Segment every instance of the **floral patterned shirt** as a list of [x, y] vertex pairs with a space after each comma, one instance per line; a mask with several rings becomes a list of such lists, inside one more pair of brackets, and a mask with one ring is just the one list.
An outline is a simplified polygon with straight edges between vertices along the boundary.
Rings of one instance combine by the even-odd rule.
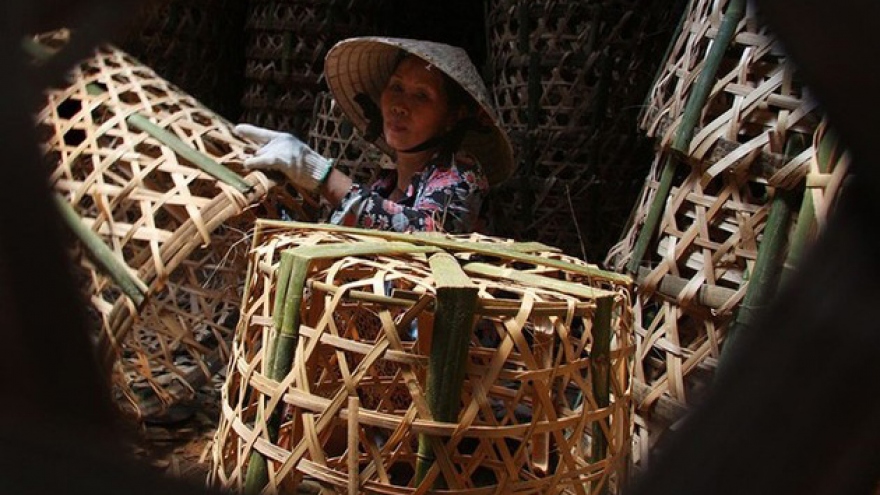
[[417, 231], [440, 231], [457, 234], [476, 231], [481, 204], [488, 189], [488, 182], [477, 160], [470, 154], [459, 152], [454, 155], [438, 154], [428, 161], [423, 171], [415, 174], [401, 199], [396, 202], [387, 199], [396, 188], [397, 170], [386, 170], [369, 188], [356, 183], [343, 198], [339, 206], [330, 213], [329, 223], [341, 225], [402, 232]]

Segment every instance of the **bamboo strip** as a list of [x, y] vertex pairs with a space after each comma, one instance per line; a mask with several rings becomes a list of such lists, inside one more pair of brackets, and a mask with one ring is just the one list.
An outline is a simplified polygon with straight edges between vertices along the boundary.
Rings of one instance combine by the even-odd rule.
[[[592, 378], [592, 388], [597, 407], [601, 409], [607, 408], [610, 403], [610, 379], [611, 375], [610, 358], [613, 299], [609, 296], [596, 299], [597, 308], [593, 323], [592, 332], [593, 345], [591, 351], [591, 362], [590, 371]], [[607, 424], [603, 421], [593, 422], [592, 433], [592, 446], [591, 459], [594, 464], [606, 459], [609, 435], [605, 434], [608, 429]], [[592, 485], [591, 494], [604, 494], [608, 492], [608, 487], [604, 479], [596, 482]]]
[[[465, 274], [454, 257], [445, 253], [437, 253], [428, 260], [436, 283], [435, 318], [427, 377], [426, 396], [434, 421], [456, 422], [461, 404], [462, 386], [464, 381], [468, 346], [474, 326], [478, 295], [478, 288]], [[423, 436], [419, 438], [418, 461], [416, 468], [415, 485], [420, 486], [438, 453], [432, 449], [431, 439]], [[448, 487], [448, 480], [436, 479], [434, 487]]]
[[54, 199], [63, 220], [68, 227], [84, 245], [93, 259], [109, 277], [113, 279], [123, 293], [139, 308], [143, 306], [149, 291], [145, 283], [130, 273], [128, 268], [104, 242], [101, 238], [85, 226], [70, 204], [65, 200], [56, 195]]
[[351, 396], [348, 400], [347, 437], [348, 435], [348, 474], [349, 478], [348, 491], [348, 495], [358, 495], [359, 493], [359, 444], [360, 431], [359, 424], [359, 398], [356, 396]]
[[248, 193], [253, 187], [239, 176], [227, 168], [184, 142], [180, 138], [150, 121], [144, 115], [134, 113], [125, 118], [127, 122], [134, 127], [148, 134], [177, 153], [182, 157], [210, 175], [233, 187], [243, 194]]
[[268, 227], [291, 228], [307, 228], [317, 230], [358, 234], [398, 241], [419, 243], [455, 252], [471, 252], [560, 269], [586, 276], [630, 286], [632, 282], [632, 277], [600, 269], [594, 266], [583, 266], [557, 259], [543, 257], [523, 252], [505, 249], [492, 244], [484, 244], [474, 243], [447, 238], [443, 239], [432, 236], [421, 236], [402, 233], [371, 230], [324, 224], [308, 224], [300, 222], [293, 222], [269, 220], [263, 223]]
[[[791, 239], [789, 252], [784, 264], [781, 284], [786, 283], [800, 264], [801, 259], [806, 248], [810, 244], [811, 238], [815, 233], [816, 225], [814, 197], [808, 190], [803, 197]], [[833, 166], [832, 159], [838, 153], [840, 145], [834, 132], [830, 131], [825, 125], [817, 129], [814, 145], [814, 150], [816, 169], [819, 174], [826, 174], [830, 172]]]

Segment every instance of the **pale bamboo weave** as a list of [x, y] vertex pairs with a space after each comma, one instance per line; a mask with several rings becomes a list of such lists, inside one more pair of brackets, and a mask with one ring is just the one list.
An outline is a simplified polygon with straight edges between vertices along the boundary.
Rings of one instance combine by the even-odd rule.
[[[281, 252], [300, 246], [384, 242], [374, 231], [339, 230], [332, 226], [259, 222], [255, 236], [242, 313], [233, 346], [233, 355], [222, 395], [222, 417], [213, 443], [211, 483], [233, 490], [242, 489], [251, 456], [257, 452], [269, 459], [269, 485], [263, 493], [292, 493], [304, 478], [319, 482], [329, 493], [424, 494], [437, 477], [445, 479], [450, 493], [618, 493], [630, 446], [631, 315], [627, 284], [582, 272], [589, 266], [544, 246], [518, 246], [506, 240], [476, 236], [438, 239], [468, 241], [473, 245], [500, 247], [529, 256], [528, 261], [496, 258], [466, 250], [451, 250], [461, 263], [480, 262], [551, 279], [574, 281], [613, 299], [609, 406], [598, 408], [589, 370], [595, 300], [536, 285], [468, 273], [480, 290], [477, 322], [470, 340], [458, 423], [434, 422], [426, 405], [425, 380], [436, 286], [424, 254], [343, 256], [314, 262], [308, 274], [299, 338], [291, 371], [278, 381], [267, 378], [266, 347], [275, 339], [273, 304]], [[422, 486], [412, 486], [418, 434], [431, 434], [443, 439], [435, 462]], [[609, 442], [602, 458], [589, 457], [594, 425], [600, 427]], [[276, 439], [269, 437], [265, 418], [274, 407], [284, 411], [284, 419]]]
[[[100, 238], [136, 281], [145, 298], [140, 308], [80, 250], [84, 289], [99, 319], [98, 352], [106, 364], [114, 366], [117, 389], [129, 400], [132, 412], [143, 415], [146, 402], [152, 413], [192, 392], [196, 382], [203, 382], [225, 363], [240, 300], [238, 293], [246, 263], [247, 234], [257, 215], [279, 218], [282, 210], [297, 218], [308, 218], [301, 202], [258, 171], [244, 176], [240, 162], [256, 148], [232, 134], [230, 124], [120, 50], [106, 45], [68, 74], [68, 86], [47, 90], [45, 106], [35, 118], [46, 162], [52, 167], [51, 182], [56, 193], [72, 206], [81, 223]], [[181, 148], [230, 168], [233, 186], [206, 173], [168, 144], [176, 140]], [[141, 129], [143, 120], [172, 135], [169, 139]]]

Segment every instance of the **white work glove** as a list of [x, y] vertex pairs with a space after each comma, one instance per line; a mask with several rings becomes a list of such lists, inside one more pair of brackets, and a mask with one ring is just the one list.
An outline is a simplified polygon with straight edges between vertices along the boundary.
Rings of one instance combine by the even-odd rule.
[[293, 183], [301, 188], [314, 193], [326, 179], [332, 167], [332, 161], [320, 155], [303, 142], [291, 134], [275, 131], [247, 124], [238, 124], [233, 130], [236, 135], [253, 141], [261, 146], [254, 155], [243, 162], [244, 167], [248, 169], [276, 170], [284, 173]]

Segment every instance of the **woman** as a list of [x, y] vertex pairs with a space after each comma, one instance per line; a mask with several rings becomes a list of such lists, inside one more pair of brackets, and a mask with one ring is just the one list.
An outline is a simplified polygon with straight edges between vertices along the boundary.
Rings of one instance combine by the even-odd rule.
[[296, 186], [310, 192], [320, 192], [333, 208], [329, 221], [336, 224], [399, 231], [443, 231], [451, 233], [465, 233], [475, 230], [482, 201], [489, 187], [507, 178], [513, 169], [512, 147], [492, 108], [486, 89], [476, 69], [463, 49], [439, 43], [405, 39], [365, 37], [341, 41], [329, 51], [325, 61], [325, 78], [336, 102], [364, 136], [392, 158], [397, 168], [384, 172], [373, 185], [354, 184], [348, 176], [332, 167], [332, 160], [320, 155], [294, 136], [245, 124], [236, 126], [237, 133], [263, 146], [243, 164], [248, 168], [271, 169], [283, 171]]

